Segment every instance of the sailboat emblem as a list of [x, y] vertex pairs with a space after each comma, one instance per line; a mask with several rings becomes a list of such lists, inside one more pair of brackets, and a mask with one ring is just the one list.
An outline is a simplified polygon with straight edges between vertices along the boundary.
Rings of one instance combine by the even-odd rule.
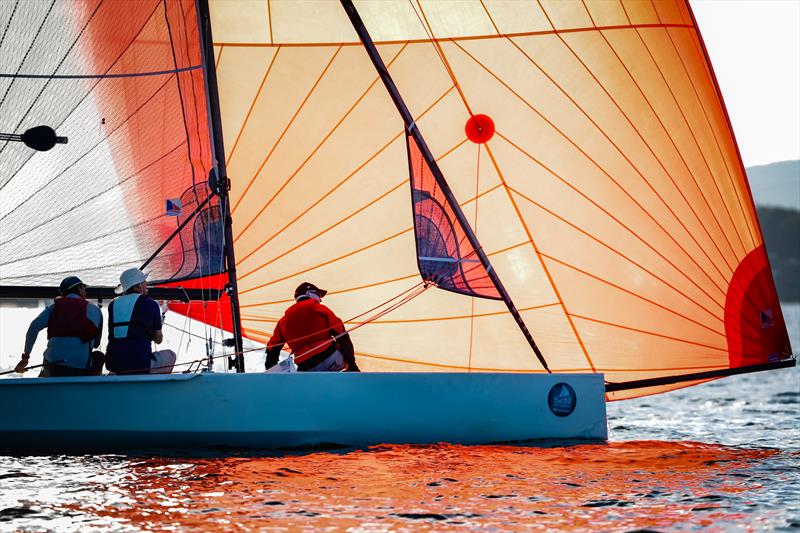
[[556, 416], [563, 417], [570, 415], [574, 411], [576, 404], [576, 394], [573, 388], [569, 384], [561, 382], [555, 385], [551, 388], [548, 397], [548, 404], [550, 409]]

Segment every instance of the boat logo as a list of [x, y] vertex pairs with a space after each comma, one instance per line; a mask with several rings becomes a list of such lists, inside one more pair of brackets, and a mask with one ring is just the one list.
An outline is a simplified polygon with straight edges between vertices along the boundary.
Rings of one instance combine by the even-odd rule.
[[177, 199], [166, 199], [166, 216], [180, 216], [182, 213], [182, 203], [181, 199], [175, 198]]
[[556, 416], [565, 417], [571, 414], [575, 409], [577, 397], [573, 388], [569, 384], [561, 382], [554, 385], [551, 389], [548, 396], [548, 404], [550, 409]]

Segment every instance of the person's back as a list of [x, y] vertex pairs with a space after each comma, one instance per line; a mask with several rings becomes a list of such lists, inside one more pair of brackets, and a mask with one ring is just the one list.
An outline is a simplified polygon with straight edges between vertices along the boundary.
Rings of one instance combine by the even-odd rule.
[[122, 273], [120, 289], [126, 293], [116, 299], [109, 305], [109, 340], [106, 352], [106, 366], [109, 371], [120, 374], [170, 373], [175, 361], [175, 353], [170, 350], [164, 350], [153, 352], [151, 342], [159, 343], [163, 340], [160, 308], [154, 300], [147, 296], [146, 275], [137, 269], [130, 269]]
[[345, 370], [359, 372], [355, 359], [353, 346], [341, 320], [327, 307], [321, 304], [321, 300], [327, 292], [305, 281], [295, 291], [296, 302], [287, 309], [283, 317], [279, 320], [267, 345], [267, 354], [265, 366], [268, 370], [278, 363], [280, 351], [286, 343], [294, 354], [294, 360], [300, 371], [336, 371]]
[[282, 334], [295, 357], [295, 361], [298, 365], [320, 353], [330, 349], [333, 343], [332, 336], [342, 332], [343, 330], [340, 320], [324, 305], [310, 298], [295, 302], [278, 322]]
[[31, 322], [26, 335], [25, 346], [21, 360], [17, 367], [18, 372], [24, 371], [29, 359], [29, 355], [41, 330], [46, 329], [48, 341], [44, 354], [44, 367], [39, 377], [76, 376], [98, 374], [102, 371], [102, 353], [96, 352], [97, 358], [93, 357], [93, 349], [99, 347], [101, 339], [103, 318], [99, 307], [86, 300], [85, 284], [77, 277], [71, 276], [62, 281], [60, 288], [62, 295], [55, 299], [54, 303], [48, 306]]

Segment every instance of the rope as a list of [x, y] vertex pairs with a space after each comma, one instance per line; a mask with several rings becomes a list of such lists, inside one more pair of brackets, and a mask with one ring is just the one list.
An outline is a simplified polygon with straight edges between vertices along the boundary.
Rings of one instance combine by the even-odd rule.
[[[425, 292], [432, 284], [428, 282], [421, 282], [368, 310], [357, 315], [346, 321], [346, 323], [353, 323], [357, 319], [391, 303], [396, 302], [391, 305], [360, 322], [350, 329], [331, 337], [334, 342], [346, 334], [360, 328], [390, 313]], [[255, 352], [263, 352], [265, 348], [259, 347], [240, 351], [237, 351], [176, 364], [136, 369], [125, 373], [127, 374], [178, 367], [189, 366], [185, 373], [192, 371], [192, 366], [197, 363], [198, 367], [195, 372], [201, 368], [203, 363], [222, 358], [228, 358]], [[310, 348], [301, 354], [294, 356], [298, 358], [323, 346], [328, 340], [326, 340]], [[321, 330], [310, 334], [289, 340], [297, 341], [329, 330]], [[188, 335], [202, 337], [189, 331]], [[165, 324], [180, 331], [177, 327], [170, 324]]]

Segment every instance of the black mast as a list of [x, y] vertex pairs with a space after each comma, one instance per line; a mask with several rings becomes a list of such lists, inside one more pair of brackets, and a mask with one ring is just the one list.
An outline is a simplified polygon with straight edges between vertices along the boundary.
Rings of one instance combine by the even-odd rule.
[[207, 103], [211, 139], [214, 155], [216, 174], [216, 179], [210, 179], [212, 187], [219, 196], [224, 222], [224, 254], [229, 277], [227, 289], [231, 302], [232, 327], [234, 336], [235, 358], [235, 366], [238, 373], [244, 372], [243, 346], [235, 260], [229, 196], [230, 182], [227, 178], [218, 92], [208, 0], [196, 0], [203, 69], [206, 87]]
[[470, 243], [475, 250], [483, 266], [537, 357], [544, 368], [551, 372], [541, 352], [510, 297], [490, 263], [478, 240], [445, 179], [429, 148], [418, 129], [414, 120], [391, 77], [362, 20], [351, 0], [340, 0], [353, 26], [360, 38], [393, 101], [404, 121], [407, 131], [413, 136], [424, 158], [460, 224], [464, 230]]

